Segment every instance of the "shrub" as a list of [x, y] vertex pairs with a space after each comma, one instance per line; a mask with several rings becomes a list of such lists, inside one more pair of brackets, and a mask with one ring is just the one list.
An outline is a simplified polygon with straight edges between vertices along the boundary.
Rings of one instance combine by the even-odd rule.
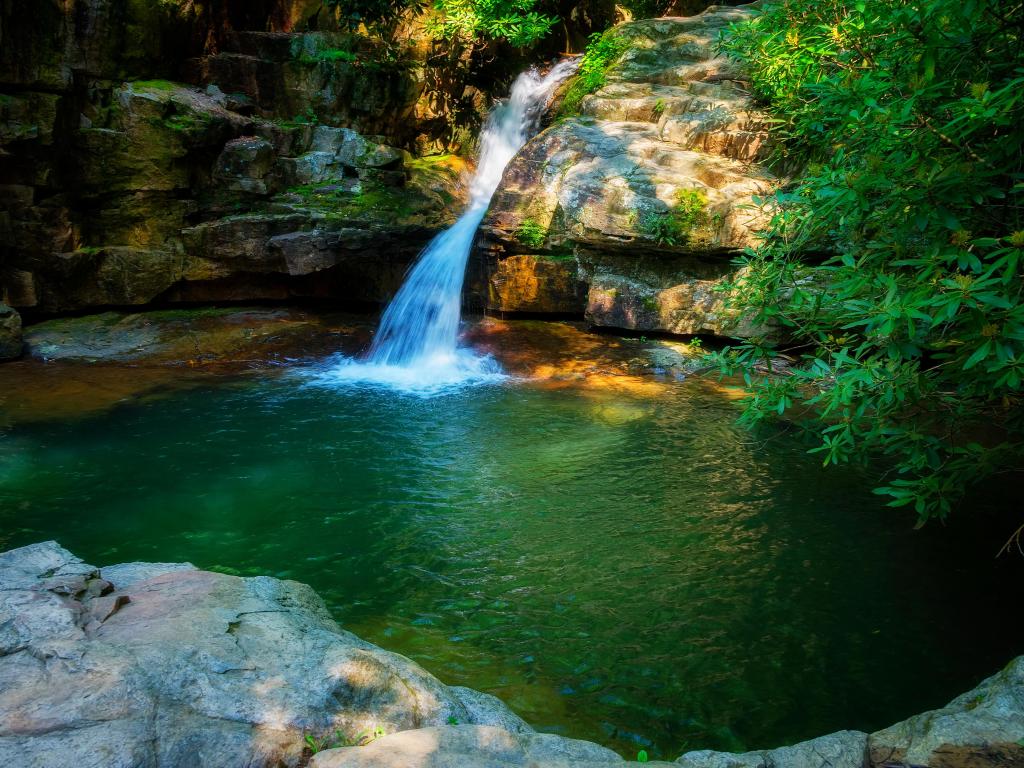
[[[900, 0], [791, 0], [767, 5], [757, 17], [734, 28], [724, 42], [725, 51], [747, 62], [757, 94], [771, 102], [784, 159], [807, 167], [797, 183], [774, 196], [775, 216], [762, 244], [737, 261], [747, 273], [735, 283], [731, 303], [756, 322], [773, 323], [806, 343], [801, 366], [786, 380], [758, 374], [773, 350], [754, 340], [717, 357], [724, 371], [742, 373], [752, 389], [743, 418], [750, 423], [795, 409], [813, 416], [805, 422], [826, 465], [885, 453], [896, 473], [876, 490], [894, 506], [912, 505], [921, 521], [946, 515], [968, 487], [996, 472], [1018, 466], [1024, 455], [1024, 408], [1020, 408], [1024, 365], [1024, 305], [1021, 301], [1024, 230], [1024, 64], [1022, 57], [1023, 6], [991, 0], [934, 0], [926, 4]], [[825, 254], [825, 263], [807, 263], [806, 254]]]
[[438, 15], [428, 22], [428, 31], [438, 37], [446, 39], [461, 38], [465, 40], [473, 40], [479, 38], [503, 39], [516, 47], [526, 47], [545, 37], [558, 22], [558, 17], [544, 15], [534, 10], [537, 0], [435, 0], [434, 5]]
[[615, 30], [611, 29], [604, 32], [591, 35], [587, 48], [581, 60], [577, 74], [566, 90], [559, 112], [562, 117], [578, 113], [582, 101], [585, 96], [598, 90], [605, 84], [608, 70], [619, 60], [629, 45], [627, 40], [617, 35]]
[[519, 242], [531, 248], [541, 248], [544, 244], [546, 240], [547, 232], [539, 223], [531, 219], [527, 218], [522, 221], [516, 231], [516, 237]]
[[674, 206], [663, 214], [653, 214], [644, 220], [642, 228], [645, 233], [653, 237], [659, 244], [671, 246], [693, 244], [698, 229], [707, 225], [710, 219], [706, 211], [707, 197], [703, 191], [696, 189], [680, 189], [676, 193]]

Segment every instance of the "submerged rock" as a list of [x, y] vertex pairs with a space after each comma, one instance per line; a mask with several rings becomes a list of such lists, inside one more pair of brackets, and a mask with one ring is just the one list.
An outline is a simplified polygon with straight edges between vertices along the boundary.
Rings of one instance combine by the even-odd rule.
[[387, 733], [439, 725], [448, 721], [500, 726], [504, 732], [527, 732], [531, 729], [494, 698], [444, 685], [407, 658], [381, 650], [340, 629], [316, 594], [306, 585], [264, 577], [243, 578], [177, 566], [93, 568], [51, 541], [0, 554], [0, 764], [30, 768], [73, 764], [103, 766], [297, 766], [302, 760], [306, 733], [317, 737], [339, 731], [350, 736], [380, 728]]
[[24, 347], [23, 340], [22, 325], [20, 315], [10, 307], [0, 301], [0, 361], [14, 359], [20, 356]]
[[563, 117], [526, 145], [511, 163], [482, 227], [481, 247], [492, 265], [490, 307], [507, 311], [534, 311], [529, 302], [517, 301], [498, 286], [510, 269], [504, 261], [539, 258], [535, 254], [575, 254], [586, 290], [585, 302], [577, 302], [575, 286], [557, 278], [536, 293], [560, 295], [562, 304], [578, 304], [593, 325], [631, 330], [751, 336], [766, 330], [739, 326], [725, 309], [718, 289], [732, 276], [731, 255], [753, 244], [769, 217], [753, 200], [769, 195], [781, 182], [762, 162], [769, 144], [767, 117], [756, 108], [737, 63], [717, 54], [716, 39], [731, 23], [747, 18], [748, 10], [715, 6], [695, 17], [650, 19], [619, 25], [611, 34], [625, 43], [625, 53], [608, 69], [606, 86], [582, 99], [579, 114]]

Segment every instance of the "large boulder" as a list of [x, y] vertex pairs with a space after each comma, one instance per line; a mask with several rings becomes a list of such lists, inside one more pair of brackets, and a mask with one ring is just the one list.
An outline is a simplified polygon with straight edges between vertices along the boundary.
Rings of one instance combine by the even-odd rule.
[[0, 301], [0, 361], [17, 358], [21, 355], [23, 348], [23, 340], [21, 319], [19, 313]]
[[529, 728], [494, 698], [444, 685], [407, 658], [381, 650], [340, 629], [309, 586], [265, 577], [242, 578], [165, 564], [147, 571], [137, 564], [97, 570], [50, 541], [0, 554], [0, 764], [30, 768], [162, 766], [297, 766], [303, 761], [306, 734], [318, 738], [338, 732], [352, 736], [381, 729], [387, 733], [457, 722], [499, 726], [506, 731], [527, 732]]
[[943, 708], [923, 713], [872, 734], [869, 740], [871, 765], [877, 768], [894, 765], [925, 765], [931, 768], [1005, 768], [1024, 765], [1024, 655], [1009, 663], [1003, 670], [982, 682], [974, 689], [956, 698]]
[[[724, 310], [719, 289], [732, 276], [731, 257], [754, 243], [769, 214], [753, 201], [774, 191], [781, 182], [762, 162], [769, 144], [766, 115], [756, 108], [738, 65], [717, 53], [716, 41], [729, 25], [748, 16], [744, 9], [713, 7], [695, 17], [651, 19], [619, 25], [611, 34], [626, 45], [621, 57], [607, 72], [607, 84], [582, 100], [578, 114], [564, 116], [527, 144], [510, 164], [482, 226], [480, 245], [492, 265], [492, 281], [504, 281], [505, 259], [574, 253], [588, 290], [584, 306], [587, 319], [597, 326], [688, 334], [756, 335], [765, 329], [742, 327]], [[566, 305], [574, 301], [575, 287], [563, 281], [550, 291], [561, 292]], [[506, 302], [498, 286], [491, 291], [491, 308]]]

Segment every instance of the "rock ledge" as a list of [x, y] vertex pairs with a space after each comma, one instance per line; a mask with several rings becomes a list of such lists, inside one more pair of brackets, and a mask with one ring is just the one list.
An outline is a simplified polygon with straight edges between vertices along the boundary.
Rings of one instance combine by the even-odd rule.
[[[598, 744], [535, 732], [495, 697], [465, 688], [446, 686], [409, 659], [376, 647], [341, 629], [308, 585], [266, 577], [243, 578], [198, 570], [189, 563], [126, 563], [97, 569], [51, 541], [0, 553], [0, 765], [24, 768], [132, 768], [312, 766], [318, 768], [604, 768], [624, 764], [622, 758]], [[906, 765], [939, 768], [1005, 768], [1024, 766], [1024, 655], [942, 709], [916, 716], [874, 734], [843, 731], [787, 747], [741, 754], [699, 751], [684, 754], [675, 764], [693, 768], [893, 768]], [[320, 739], [338, 732], [348, 738], [376, 731], [386, 734], [368, 745], [328, 749], [311, 756], [304, 736]]]

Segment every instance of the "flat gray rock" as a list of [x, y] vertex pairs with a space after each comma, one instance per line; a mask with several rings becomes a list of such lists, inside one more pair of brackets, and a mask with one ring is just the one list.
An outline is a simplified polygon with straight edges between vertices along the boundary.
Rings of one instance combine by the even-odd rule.
[[738, 753], [730, 753], [705, 750], [686, 753], [675, 762], [687, 768], [865, 768], [867, 755], [867, 734], [857, 731], [841, 731], [796, 744], [775, 749]]
[[196, 571], [196, 567], [190, 563], [160, 563], [128, 562], [103, 567], [100, 571], [102, 578], [110, 582], [118, 589], [122, 589], [150, 579], [170, 573], [182, 571]]
[[319, 738], [338, 732], [350, 736], [380, 728], [389, 733], [439, 725], [448, 721], [497, 723], [524, 732], [530, 729], [495, 698], [446, 686], [407, 658], [384, 651], [338, 628], [321, 600], [307, 585], [265, 577], [244, 578], [196, 570], [185, 564], [125, 564], [98, 571], [52, 541], [0, 554], [0, 765], [28, 768], [179, 766], [274, 768], [302, 764], [306, 734]]

